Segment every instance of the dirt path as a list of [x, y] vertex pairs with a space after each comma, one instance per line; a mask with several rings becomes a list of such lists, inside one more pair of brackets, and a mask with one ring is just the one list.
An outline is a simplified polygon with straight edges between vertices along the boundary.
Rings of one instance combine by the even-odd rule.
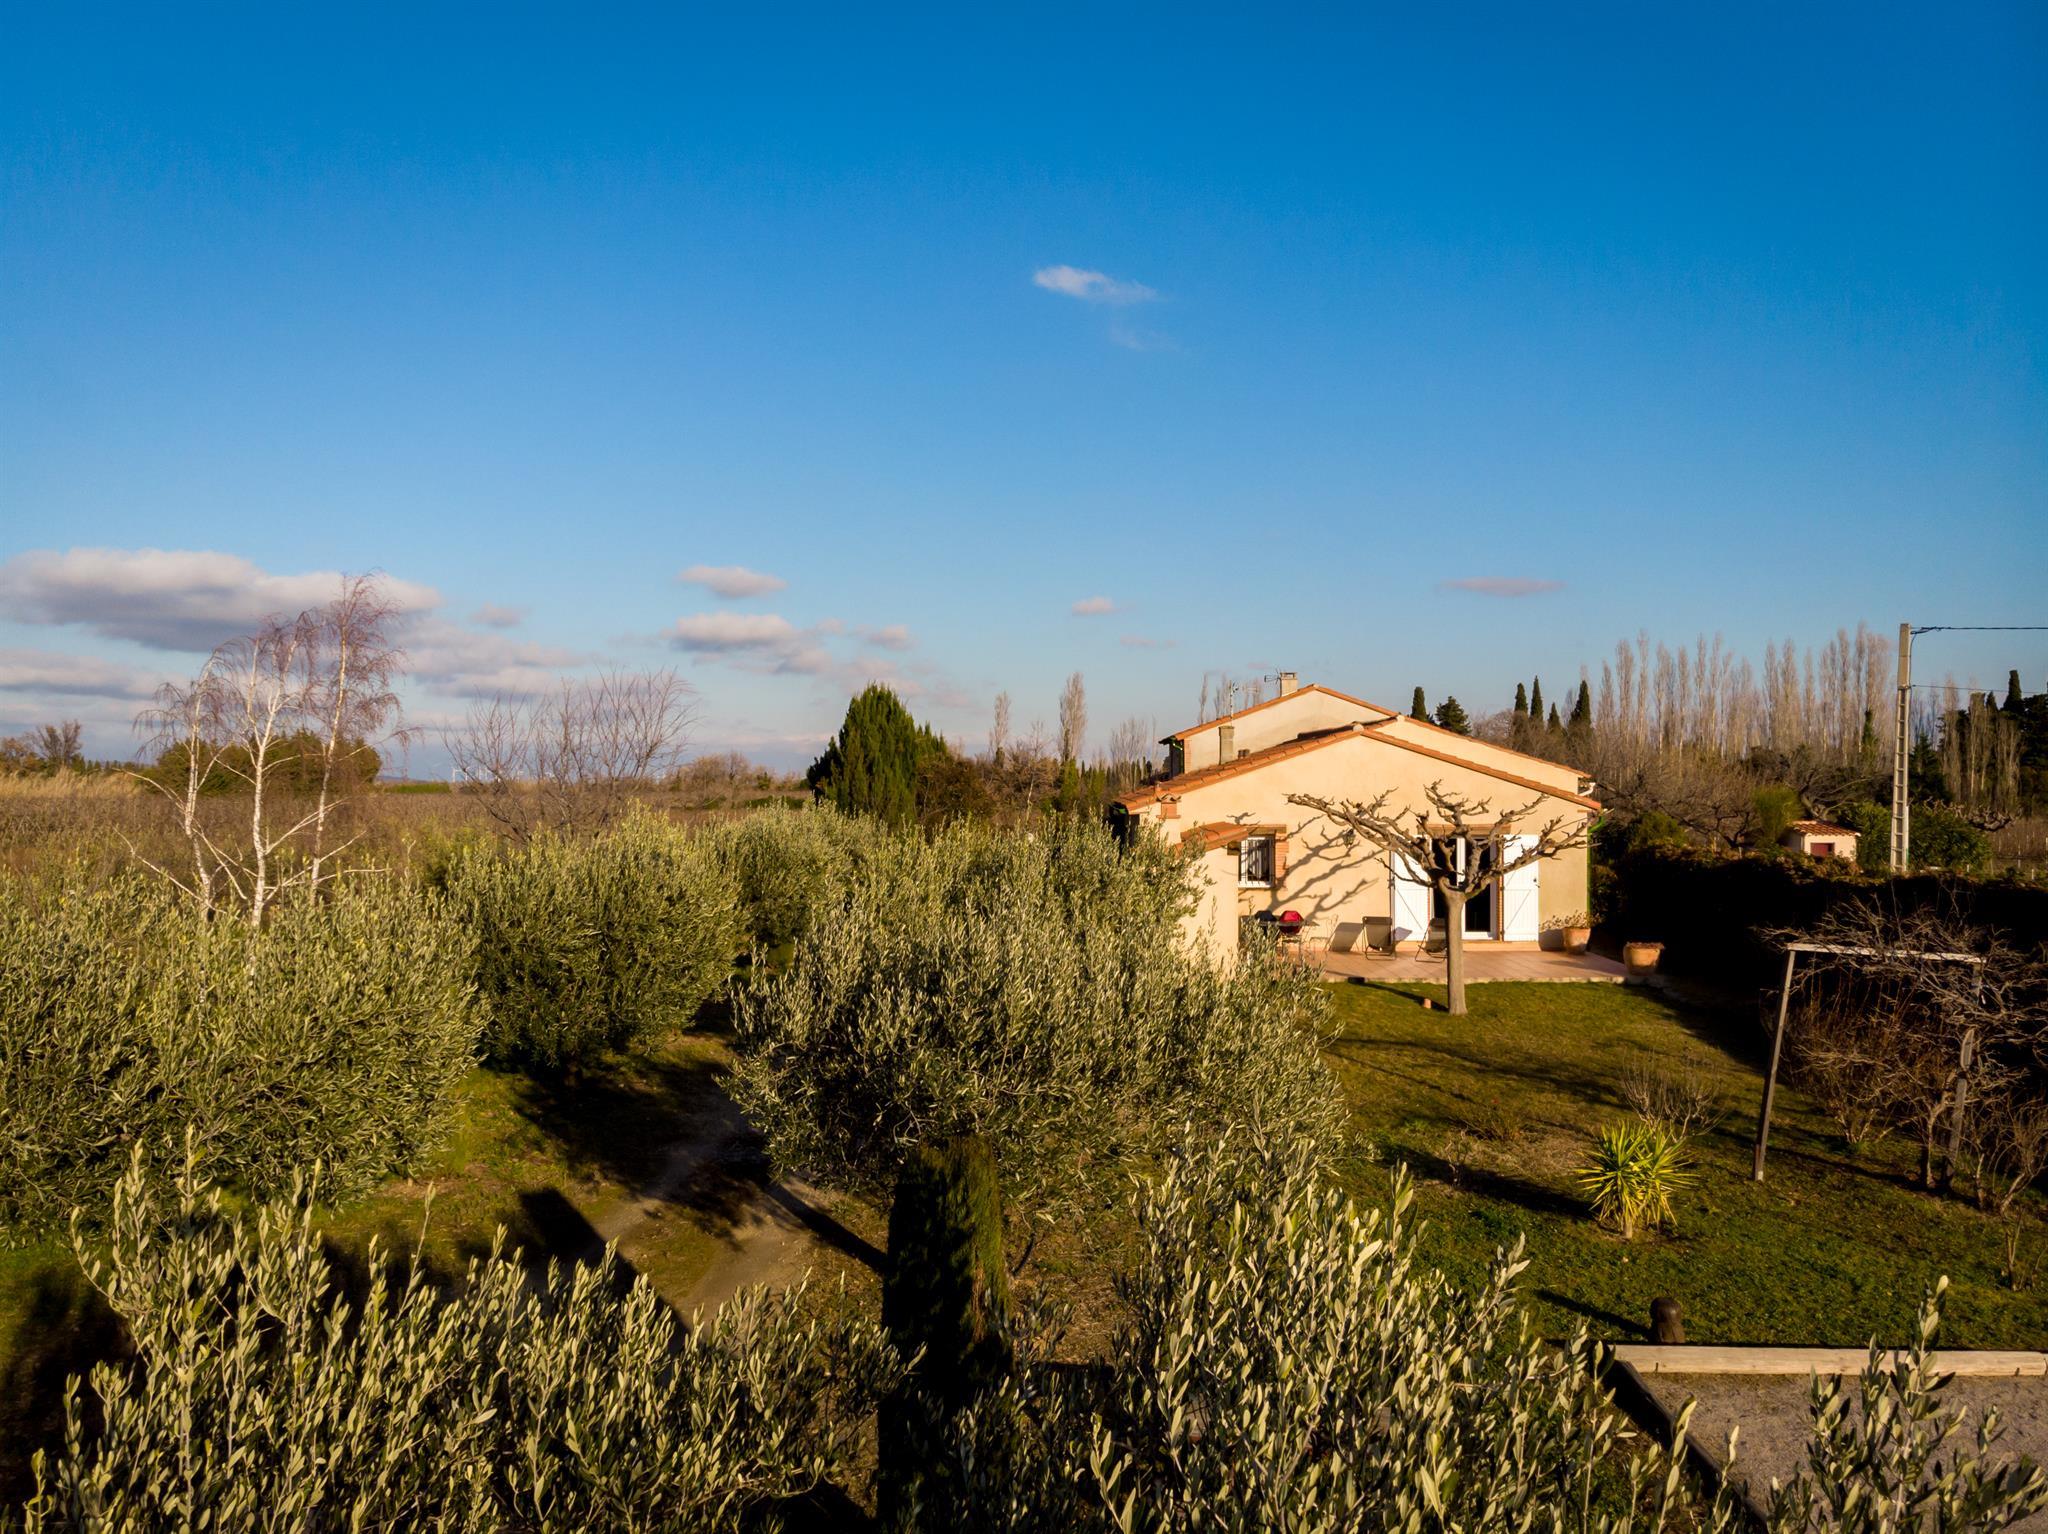
[[682, 1314], [717, 1308], [744, 1287], [760, 1284], [781, 1287], [796, 1283], [835, 1248], [873, 1267], [882, 1255], [844, 1230], [830, 1214], [830, 1198], [802, 1181], [762, 1182], [753, 1170], [760, 1154], [754, 1133], [737, 1107], [723, 1097], [694, 1123], [690, 1133], [664, 1148], [660, 1171], [629, 1200], [615, 1207], [593, 1225], [596, 1237], [583, 1259], [595, 1259], [606, 1243], [629, 1244], [636, 1234], [694, 1204], [694, 1195], [716, 1186], [703, 1202], [718, 1205], [721, 1252], [685, 1289], [664, 1289], [664, 1296]]

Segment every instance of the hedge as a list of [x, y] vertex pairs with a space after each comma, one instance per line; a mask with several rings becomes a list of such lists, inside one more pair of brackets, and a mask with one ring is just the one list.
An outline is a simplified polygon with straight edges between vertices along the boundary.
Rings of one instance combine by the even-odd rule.
[[2048, 944], [2048, 888], [2008, 879], [1972, 880], [1941, 872], [1897, 876], [1865, 874], [1843, 860], [1725, 854], [1652, 847], [1627, 853], [1614, 862], [1607, 928], [1621, 941], [1659, 941], [1665, 945], [1661, 967], [1674, 973], [1710, 977], [1730, 985], [1775, 985], [1783, 954], [1760, 935], [1778, 928], [1808, 928], [1841, 902], [1876, 898], [1910, 911], [1936, 905], [1951, 906], [1966, 919], [2001, 931], [2021, 949]]

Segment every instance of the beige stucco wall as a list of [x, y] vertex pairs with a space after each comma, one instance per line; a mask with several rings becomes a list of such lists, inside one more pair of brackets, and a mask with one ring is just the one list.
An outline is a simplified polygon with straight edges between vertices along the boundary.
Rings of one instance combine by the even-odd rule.
[[[1356, 721], [1372, 721], [1387, 717], [1382, 711], [1347, 703], [1326, 693], [1299, 690], [1286, 697], [1261, 706], [1228, 722], [1234, 733], [1233, 755], [1262, 749], [1310, 733], [1333, 728]], [[1184, 740], [1185, 771], [1218, 765], [1221, 728], [1211, 724]]]
[[1471, 737], [1462, 737], [1406, 715], [1396, 715], [1380, 728], [1386, 733], [1406, 739], [1426, 749], [1458, 755], [1568, 793], [1579, 793], [1581, 779], [1577, 769], [1518, 752], [1508, 747]]
[[1192, 942], [1219, 957], [1235, 953], [1238, 943], [1239, 893], [1236, 882], [1237, 854], [1234, 848], [1212, 850], [1198, 860], [1196, 878], [1201, 894], [1196, 910], [1182, 922], [1184, 933]]
[[1831, 843], [1834, 848], [1832, 856], [1850, 861], [1856, 860], [1858, 848], [1858, 834], [1852, 831], [1826, 832], [1794, 831], [1788, 834], [1787, 840], [1802, 854], [1813, 855], [1815, 843]]
[[[1577, 769], [1528, 755], [1494, 743], [1457, 735], [1408, 715], [1350, 702], [1322, 691], [1304, 689], [1230, 719], [1233, 757], [1354, 722], [1364, 722], [1430, 750], [1455, 754], [1568, 793], [1579, 793], [1580, 778]], [[1221, 726], [1212, 724], [1183, 740], [1184, 772], [1219, 764]]]
[[[1235, 950], [1235, 917], [1261, 910], [1298, 909], [1338, 951], [1384, 942], [1392, 911], [1392, 875], [1364, 843], [1319, 813], [1287, 802], [1290, 794], [1365, 801], [1392, 789], [1394, 806], [1422, 808], [1431, 781], [1504, 809], [1520, 807], [1532, 793], [1471, 769], [1436, 761], [1361, 734], [1181, 793], [1175, 816], [1167, 817], [1163, 800], [1141, 807], [1135, 815], [1176, 843], [1183, 832], [1205, 823], [1276, 824], [1288, 827], [1285, 861], [1275, 888], [1237, 891], [1235, 850], [1212, 851], [1201, 860], [1210, 883], [1205, 906], [1190, 923], [1226, 952]], [[1588, 903], [1587, 854], [1581, 850], [1538, 864], [1538, 923], [1586, 909]], [[1577, 804], [1556, 799], [1520, 827], [1531, 833], [1554, 814], [1582, 820], [1590, 813]]]

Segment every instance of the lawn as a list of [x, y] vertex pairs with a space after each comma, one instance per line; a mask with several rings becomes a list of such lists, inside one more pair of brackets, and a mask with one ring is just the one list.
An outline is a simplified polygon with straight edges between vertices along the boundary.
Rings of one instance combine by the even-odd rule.
[[[416, 1174], [322, 1216], [332, 1253], [349, 1269], [374, 1233], [398, 1254], [418, 1248], [427, 1267], [441, 1277], [459, 1273], [470, 1257], [488, 1251], [497, 1229], [532, 1258], [576, 1257], [601, 1244], [598, 1229], [658, 1173], [668, 1147], [721, 1113], [725, 1044], [716, 1032], [680, 1032], [588, 1069], [576, 1082], [546, 1088], [520, 1075], [478, 1068], [462, 1082], [449, 1140]], [[0, 1504], [27, 1493], [27, 1452], [60, 1422], [64, 1376], [116, 1347], [119, 1333], [99, 1296], [87, 1285], [66, 1240], [0, 1249]], [[698, 1173], [619, 1242], [620, 1257], [667, 1295], [680, 1296], [719, 1257], [741, 1205], [762, 1170], [758, 1149], [744, 1140]]]
[[[1853, 1158], [1827, 1120], [1795, 1091], [1779, 1092], [1766, 1183], [1751, 1181], [1751, 1153], [1760, 1087], [1759, 1032], [1754, 1017], [1689, 1009], [1638, 987], [1495, 983], [1471, 986], [1471, 1014], [1454, 1019], [1441, 1009], [1441, 988], [1334, 984], [1335, 1037], [1327, 1054], [1353, 1106], [1360, 1147], [1347, 1174], [1362, 1197], [1383, 1197], [1393, 1166], [1405, 1162], [1416, 1174], [1425, 1256], [1464, 1282], [1480, 1276], [1496, 1248], [1524, 1234], [1531, 1263], [1521, 1283], [1543, 1331], [1562, 1335], [1583, 1322], [1605, 1339], [1643, 1340], [1653, 1296], [1679, 1300], [1690, 1342], [1863, 1346], [1873, 1335], [1902, 1344], [1921, 1294], [1941, 1274], [1951, 1279], [1942, 1341], [1958, 1348], [2048, 1346], [2048, 1288], [2038, 1282], [2017, 1293], [2005, 1282], [2000, 1226], [1957, 1198], [1921, 1192], [1907, 1181], [1915, 1154], [1895, 1143]], [[1618, 1088], [1632, 1064], [1674, 1068], [1687, 1060], [1715, 1086], [1725, 1117], [1692, 1146], [1698, 1179], [1676, 1199], [1677, 1231], [1625, 1243], [1593, 1222], [1572, 1177], [1599, 1126], [1627, 1116]], [[2036, 1261], [2048, 1243], [2038, 1200], [2026, 1215], [2026, 1239]]]

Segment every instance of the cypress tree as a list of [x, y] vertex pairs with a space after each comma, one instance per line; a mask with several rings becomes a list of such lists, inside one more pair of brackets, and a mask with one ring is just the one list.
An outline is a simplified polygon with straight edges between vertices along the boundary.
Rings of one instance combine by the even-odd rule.
[[1568, 728], [1575, 732], [1582, 732], [1590, 728], [1592, 723], [1592, 704], [1590, 694], [1589, 683], [1582, 678], [1568, 721]]
[[1448, 696], [1436, 711], [1435, 721], [1439, 726], [1461, 735], [1470, 735], [1469, 719], [1455, 696]]
[[1411, 717], [1427, 722], [1430, 718], [1423, 688], [1419, 685], [1414, 688], [1411, 709]]
[[1544, 712], [1544, 707], [1539, 678], [1533, 681], [1530, 692], [1528, 710], [1529, 716], [1533, 721], [1542, 719]]
[[916, 816], [916, 785], [922, 760], [946, 749], [942, 740], [928, 728], [918, 725], [890, 688], [873, 683], [850, 702], [840, 732], [805, 775], [813, 793], [845, 811], [873, 815], [893, 825], [908, 825]]
[[1548, 711], [1547, 730], [1552, 733], [1559, 733], [1562, 728], [1559, 714], [1556, 704], [1552, 703]]
[[882, 1322], [902, 1356], [924, 1353], [915, 1375], [883, 1405], [879, 1419], [878, 1499], [884, 1529], [954, 1528], [947, 1505], [958, 1497], [939, 1453], [948, 1420], [984, 1391], [1000, 1383], [1012, 1366], [1007, 1331], [1010, 1297], [1003, 1257], [1000, 1187], [993, 1150], [985, 1137], [969, 1135], [920, 1145], [911, 1153], [899, 1176], [889, 1218], [889, 1262], [882, 1295]]
[[2003, 708], [2006, 713], [2017, 713], [2023, 710], [2025, 701], [2019, 671], [2015, 668], [2009, 671], [2008, 688]]
[[1529, 713], [1529, 701], [1526, 687], [1518, 681], [1514, 701], [1513, 710], [1518, 719], [1527, 717]]

